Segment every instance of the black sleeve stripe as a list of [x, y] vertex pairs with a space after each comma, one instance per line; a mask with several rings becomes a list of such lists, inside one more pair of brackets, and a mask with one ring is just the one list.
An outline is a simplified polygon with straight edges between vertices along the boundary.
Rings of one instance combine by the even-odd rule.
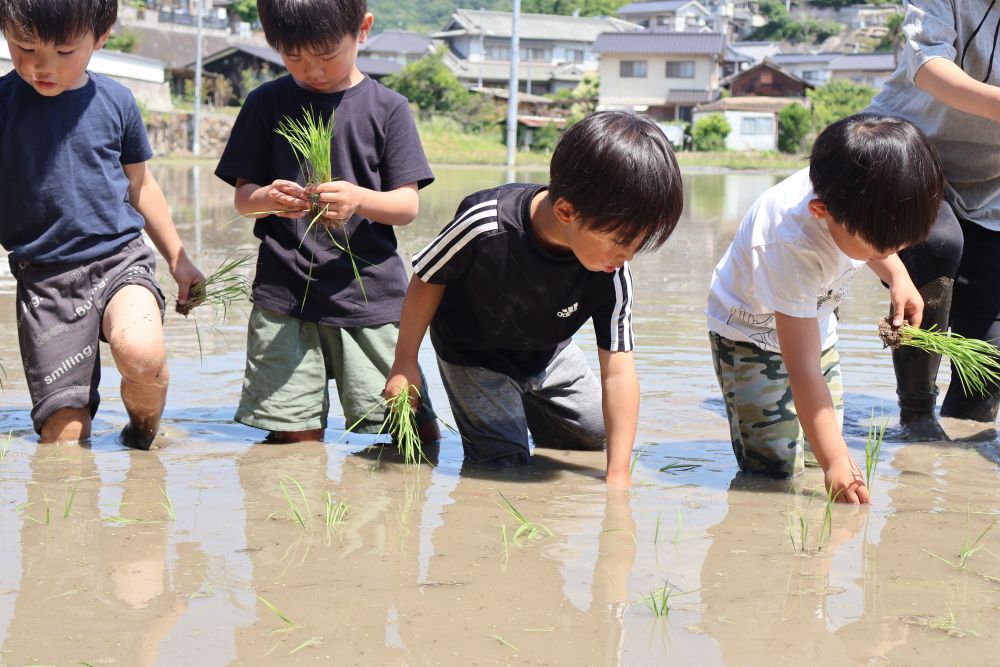
[[465, 215], [422, 250], [414, 256], [413, 265], [414, 271], [421, 280], [427, 281], [456, 254], [478, 237], [489, 232], [498, 230], [497, 208], [488, 208], [471, 215]]
[[632, 351], [634, 347], [632, 324], [632, 281], [629, 267], [627, 263], [620, 269], [616, 270], [613, 279], [616, 297], [616, 301], [611, 321], [610, 351]]

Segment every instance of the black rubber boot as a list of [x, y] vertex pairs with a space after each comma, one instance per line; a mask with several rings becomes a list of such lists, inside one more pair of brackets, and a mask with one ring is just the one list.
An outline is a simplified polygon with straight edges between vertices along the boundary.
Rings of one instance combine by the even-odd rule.
[[[949, 441], [948, 437], [936, 419], [934, 411], [938, 391], [936, 380], [941, 360], [941, 354], [932, 354], [910, 347], [903, 346], [891, 352], [895, 371], [900, 418], [900, 426], [885, 437], [893, 439], [914, 442], [937, 441]], [[939, 330], [947, 330], [954, 282], [949, 278], [941, 277], [919, 288], [925, 303], [921, 328], [928, 329], [935, 325]]]

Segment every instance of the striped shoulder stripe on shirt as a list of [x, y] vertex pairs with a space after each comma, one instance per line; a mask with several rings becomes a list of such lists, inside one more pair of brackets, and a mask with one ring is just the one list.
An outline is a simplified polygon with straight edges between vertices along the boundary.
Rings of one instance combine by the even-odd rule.
[[629, 267], [627, 263], [621, 268], [616, 270], [612, 280], [614, 285], [616, 300], [610, 323], [611, 328], [610, 345], [610, 351], [632, 351], [634, 347], [632, 324], [632, 281]]
[[492, 199], [471, 207], [445, 229], [442, 233], [423, 249], [414, 255], [413, 260], [414, 271], [421, 280], [427, 281], [458, 252], [480, 235], [499, 229], [497, 214], [497, 199]]

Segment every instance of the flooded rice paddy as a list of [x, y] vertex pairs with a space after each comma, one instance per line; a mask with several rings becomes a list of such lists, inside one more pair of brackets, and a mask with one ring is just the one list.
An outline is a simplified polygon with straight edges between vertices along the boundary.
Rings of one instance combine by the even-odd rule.
[[[826, 522], [821, 476], [815, 469], [789, 485], [738, 476], [708, 349], [703, 310], [709, 275], [747, 205], [781, 176], [761, 173], [686, 173], [686, 214], [665, 248], [634, 263], [636, 352], [643, 398], [633, 489], [626, 494], [604, 491], [602, 454], [538, 451], [531, 468], [505, 473], [463, 469], [459, 438], [449, 433], [432, 466], [404, 467], [387, 449], [379, 461], [369, 448], [376, 439], [329, 430], [326, 444], [259, 445], [262, 433], [231, 422], [242, 379], [246, 314], [234, 309], [222, 320], [200, 312], [201, 323], [167, 314], [172, 380], [165, 422], [168, 446], [152, 454], [123, 450], [116, 438], [126, 419], [117, 395], [117, 377], [106, 349], [102, 406], [91, 447], [37, 445], [28, 416], [29, 403], [19, 363], [12, 278], [0, 275], [0, 362], [6, 370], [0, 402], [0, 665], [528, 664], [533, 665], [835, 665], [1000, 664], [1000, 528], [987, 529], [1000, 518], [1000, 457], [996, 434], [961, 423], [945, 424], [958, 443], [884, 445], [869, 508], [835, 506]], [[862, 463], [870, 413], [896, 418], [891, 362], [874, 331], [887, 299], [873, 275], [860, 274], [841, 320], [848, 442]], [[154, 166], [189, 250], [203, 269], [212, 269], [236, 248], [254, 246], [249, 223], [232, 221], [231, 190], [211, 176], [212, 166]], [[403, 254], [418, 250], [449, 219], [463, 194], [504, 181], [503, 170], [440, 167], [437, 183], [423, 193], [421, 218], [400, 234]], [[421, 356], [435, 403], [446, 422], [451, 418], [428, 343]], [[586, 328], [578, 340], [593, 357], [593, 337]], [[527, 172], [519, 180], [544, 180], [545, 172]], [[330, 423], [344, 426], [335, 405]], [[163, 270], [164, 292], [175, 288]]]

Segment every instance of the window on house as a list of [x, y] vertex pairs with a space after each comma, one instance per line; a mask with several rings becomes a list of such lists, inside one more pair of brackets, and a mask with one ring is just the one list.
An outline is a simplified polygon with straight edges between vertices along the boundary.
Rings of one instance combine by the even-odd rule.
[[807, 81], [812, 82], [817, 82], [823, 80], [823, 72], [819, 70], [804, 70], [802, 73], [802, 78]]
[[647, 61], [620, 61], [620, 78], [645, 78], [647, 75]]
[[759, 116], [757, 117], [743, 117], [741, 121], [741, 135], [769, 135], [773, 134], [773, 116]]
[[486, 47], [486, 58], [490, 60], [509, 61], [510, 59], [510, 51], [509, 47], [491, 46]]
[[522, 60], [537, 62], [549, 62], [552, 58], [552, 53], [551, 49], [529, 47], [520, 49], [520, 56]]
[[695, 65], [694, 61], [667, 61], [665, 73], [667, 78], [694, 78], [695, 74]]
[[570, 62], [579, 63], [583, 63], [585, 60], [585, 50], [580, 50], [568, 49], [566, 52], [566, 59]]

